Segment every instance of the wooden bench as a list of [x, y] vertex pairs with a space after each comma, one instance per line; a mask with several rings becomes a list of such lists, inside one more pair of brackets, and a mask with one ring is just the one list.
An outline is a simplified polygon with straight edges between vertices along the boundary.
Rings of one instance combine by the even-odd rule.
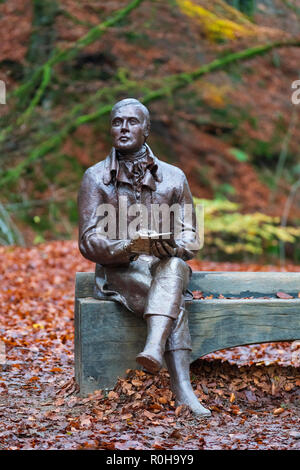
[[[213, 299], [186, 301], [193, 348], [191, 359], [194, 360], [213, 351], [241, 345], [267, 342], [286, 341], [300, 339], [300, 299], [297, 295], [300, 291], [300, 273], [264, 272], [194, 272], [189, 287], [192, 291], [201, 290], [205, 296], [213, 295]], [[108, 300], [97, 300], [93, 298], [94, 273], [77, 273], [75, 295], [75, 374], [81, 395], [85, 396], [97, 389], [106, 389], [113, 388], [118, 377], [124, 376], [126, 370], [139, 368], [134, 358], [143, 348], [146, 337], [146, 325], [144, 321], [136, 317], [119, 303]], [[275, 297], [278, 290], [293, 295], [293, 299], [281, 299]], [[218, 299], [219, 294], [228, 297], [238, 297], [238, 299]], [[252, 299], [243, 299], [246, 297], [255, 297]], [[272, 297], [267, 299], [262, 297]]]

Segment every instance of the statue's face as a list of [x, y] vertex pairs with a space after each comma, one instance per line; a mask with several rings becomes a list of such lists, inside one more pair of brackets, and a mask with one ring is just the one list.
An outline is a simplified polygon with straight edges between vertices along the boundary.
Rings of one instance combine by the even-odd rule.
[[144, 143], [146, 138], [145, 133], [145, 128], [144, 124], [145, 120], [144, 114], [140, 108], [134, 105], [126, 105], [115, 111], [112, 117], [111, 126], [111, 134], [113, 138], [113, 146], [121, 152], [128, 153], [138, 151]]

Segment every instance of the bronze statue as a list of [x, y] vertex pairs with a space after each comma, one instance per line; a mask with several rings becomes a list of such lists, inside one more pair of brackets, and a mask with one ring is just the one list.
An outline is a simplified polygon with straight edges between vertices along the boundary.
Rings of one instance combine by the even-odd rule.
[[[88, 169], [83, 178], [78, 197], [79, 217], [79, 249], [83, 256], [96, 263], [94, 296], [99, 299], [110, 299], [120, 302], [135, 314], [144, 317], [147, 323], [147, 338], [145, 348], [135, 359], [143, 368], [152, 373], [159, 372], [164, 357], [170, 374], [171, 386], [177, 405], [186, 403], [197, 416], [209, 417], [211, 412], [202, 406], [194, 393], [190, 382], [189, 371], [191, 343], [185, 300], [194, 298], [187, 288], [192, 271], [186, 261], [194, 257], [197, 252], [198, 234], [196, 228], [195, 211], [190, 190], [184, 173], [178, 168], [159, 160], [146, 143], [150, 128], [149, 110], [136, 99], [126, 99], [116, 103], [111, 112], [111, 133], [113, 140], [113, 147], [109, 156]], [[153, 209], [174, 206], [176, 210], [169, 212], [169, 221], [162, 211], [157, 212]], [[187, 207], [192, 208], [192, 217], [183, 217]], [[167, 220], [169, 224], [166, 230], [161, 229]]]

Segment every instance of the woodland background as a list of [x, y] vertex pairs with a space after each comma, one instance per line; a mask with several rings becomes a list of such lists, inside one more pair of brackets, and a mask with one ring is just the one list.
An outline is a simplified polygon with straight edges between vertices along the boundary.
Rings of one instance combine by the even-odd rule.
[[217, 260], [228, 260], [284, 262], [286, 256], [295, 262], [300, 260], [300, 211], [299, 106], [291, 103], [292, 83], [299, 78], [299, 29], [300, 7], [296, 0], [239, 0], [225, 1], [155, 0], [115, 1], [1, 0], [0, 5], [0, 78], [7, 84], [7, 105], [1, 105], [0, 132], [0, 242], [30, 245], [50, 240], [76, 239], [78, 218], [76, 200], [79, 184], [85, 169], [106, 156], [110, 149], [109, 110], [116, 100], [130, 96], [139, 98], [151, 109], [152, 127], [149, 143], [158, 157], [182, 168], [186, 172], [194, 198], [202, 199], [205, 206], [205, 246], [199, 257]]
[[149, 107], [152, 120], [150, 145], [159, 158], [178, 166], [186, 173], [195, 201], [203, 201], [205, 209], [205, 243], [198, 260], [189, 262], [193, 269], [213, 271], [300, 271], [300, 149], [299, 105], [291, 104], [292, 83], [300, 78], [300, 0], [63, 0], [0, 0], [0, 76], [7, 88], [6, 105], [0, 105], [0, 449], [174, 449], [300, 449], [299, 341], [242, 346], [210, 354], [191, 364], [191, 381], [197, 396], [212, 412], [212, 419], [198, 422], [185, 408], [175, 406], [166, 369], [156, 376], [132, 370], [109, 392], [100, 390], [86, 398], [80, 398], [74, 379], [74, 283], [76, 271], [92, 271], [95, 267], [79, 254], [77, 243], [77, 193], [84, 170], [106, 156], [110, 149], [109, 112], [116, 100], [130, 96], [138, 98]]

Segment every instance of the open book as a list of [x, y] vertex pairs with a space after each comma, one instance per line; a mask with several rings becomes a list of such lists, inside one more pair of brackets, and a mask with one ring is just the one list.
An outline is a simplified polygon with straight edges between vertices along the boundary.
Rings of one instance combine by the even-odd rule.
[[170, 238], [166, 236], [172, 234], [172, 232], [169, 232], [159, 233], [155, 231], [151, 230], [143, 230], [145, 229], [138, 231], [134, 237], [132, 238], [135, 239], [135, 240], [139, 238], [146, 239], [148, 238], [153, 239], [157, 239], [160, 237], [165, 237], [163, 238], [168, 239]]
[[134, 248], [134, 252], [138, 254], [150, 254], [151, 250], [151, 241], [160, 239], [165, 240], [169, 240], [170, 242], [171, 238], [170, 235], [172, 235], [172, 232], [169, 232], [159, 233], [155, 231], [151, 230], [140, 230], [134, 235], [133, 240], [135, 240]]

